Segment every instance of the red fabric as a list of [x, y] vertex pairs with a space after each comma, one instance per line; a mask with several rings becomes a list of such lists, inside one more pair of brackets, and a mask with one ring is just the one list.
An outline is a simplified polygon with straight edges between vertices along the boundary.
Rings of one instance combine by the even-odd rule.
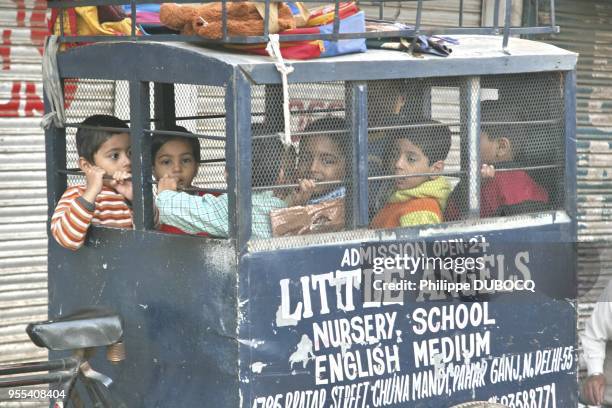
[[[281, 42], [281, 54], [283, 58], [304, 60], [318, 58], [322, 52], [322, 42], [318, 41], [313, 41], [311, 42], [303, 42], [291, 43], [296, 45], [283, 46]], [[267, 56], [267, 52], [264, 45], [264, 48], [253, 48], [248, 50], [250, 53]]]
[[[64, 37], [72, 36], [76, 36], [77, 30], [77, 16], [74, 8], [66, 9], [68, 20], [64, 19]], [[51, 34], [61, 35], [61, 27], [59, 27], [59, 15], [60, 9], [54, 8], [51, 11], [51, 16], [48, 22], [48, 27]], [[62, 47], [68, 48], [75, 47], [81, 44], [77, 43], [64, 43]], [[57, 33], [55, 33], [55, 29], [56, 21], [59, 28]]]
[[[506, 207], [515, 206], [527, 202], [532, 202], [549, 203], [549, 196], [547, 191], [533, 180], [524, 170], [513, 170], [515, 171], [497, 172], [494, 178], [490, 179], [482, 180], [481, 189], [481, 200], [480, 217], [483, 218], [497, 216], [501, 208]], [[451, 194], [445, 213], [445, 220], [450, 221], [458, 220], [462, 218], [462, 213], [461, 208], [465, 208], [467, 203], [458, 203], [455, 196]], [[462, 188], [459, 184], [456, 189]]]
[[481, 217], [491, 217], [496, 215], [500, 207], [517, 205], [529, 201], [547, 203], [549, 202], [549, 196], [545, 189], [539, 185], [523, 170], [518, 170], [514, 171], [502, 172], [497, 173], [493, 179], [483, 180], [481, 187]]
[[[323, 41], [312, 40], [314, 41], [303, 41], [281, 42], [280, 44], [281, 54], [283, 58], [304, 60], [318, 58], [324, 49]], [[266, 44], [257, 44], [255, 45], [246, 45], [230, 46], [230, 47], [254, 54], [267, 56]], [[319, 27], [304, 27], [280, 32], [279, 35], [306, 34], [319, 34], [320, 32]]]
[[[303, 60], [319, 58], [325, 49], [323, 41], [317, 40], [305, 40], [303, 41], [281, 42], [280, 46], [282, 58]], [[321, 31], [318, 25], [310, 27], [304, 27], [281, 31], [278, 35], [297, 35], [320, 34]], [[267, 56], [266, 44], [256, 44], [258, 45], [236, 46], [229, 47], [254, 54]], [[355, 3], [341, 3], [339, 15], [341, 20], [347, 18], [359, 12], [359, 9]], [[315, 17], [320, 19], [326, 14], [330, 15], [321, 26], [333, 22], [334, 12], [333, 5], [331, 9], [327, 8], [315, 11], [310, 17], [308, 21], [312, 21]]]
[[[159, 231], [166, 233], [182, 235], [193, 235], [173, 226], [165, 224], [160, 224]], [[214, 192], [198, 191], [197, 194], [199, 196], [203, 196], [206, 194], [210, 194], [216, 197], [222, 193]], [[205, 232], [200, 232], [194, 235], [203, 237], [209, 237], [210, 235]]]

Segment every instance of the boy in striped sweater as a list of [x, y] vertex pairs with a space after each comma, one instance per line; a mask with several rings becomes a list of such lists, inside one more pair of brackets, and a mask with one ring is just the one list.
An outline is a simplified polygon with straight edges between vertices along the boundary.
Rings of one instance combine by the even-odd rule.
[[[130, 205], [132, 194], [130, 148], [129, 129], [125, 123], [116, 117], [107, 115], [93, 115], [83, 121], [76, 134], [76, 142], [80, 169], [85, 173], [86, 184], [69, 186], [59, 201], [51, 220], [51, 234], [60, 245], [71, 250], [77, 250], [84, 244], [87, 231], [91, 225], [133, 229], [132, 212]], [[115, 128], [111, 130], [97, 129], [99, 128]]]
[[435, 121], [421, 120], [423, 126], [393, 130], [394, 134], [387, 135], [389, 144], [387, 157], [393, 158], [389, 164], [396, 176], [409, 176], [395, 178], [395, 190], [389, 198], [386, 204], [376, 215], [371, 223], [371, 228], [392, 228], [408, 226], [439, 223], [443, 221], [443, 214], [451, 188], [445, 177], [436, 175], [444, 170], [444, 161], [449, 153], [451, 142], [451, 133], [448, 127]]

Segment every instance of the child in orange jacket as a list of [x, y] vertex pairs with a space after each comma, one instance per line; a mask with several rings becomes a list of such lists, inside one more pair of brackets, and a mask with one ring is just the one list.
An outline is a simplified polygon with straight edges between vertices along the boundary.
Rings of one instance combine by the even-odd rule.
[[420, 121], [424, 126], [395, 130], [395, 134], [388, 136], [390, 154], [386, 157], [392, 157], [391, 165], [394, 174], [399, 177], [395, 179], [395, 190], [388, 200], [386, 205], [377, 213], [371, 223], [371, 228], [393, 228], [407, 226], [439, 223], [443, 221], [443, 214], [451, 188], [446, 178], [436, 175], [444, 170], [444, 162], [450, 149], [451, 141], [451, 130], [446, 126], [434, 121]]

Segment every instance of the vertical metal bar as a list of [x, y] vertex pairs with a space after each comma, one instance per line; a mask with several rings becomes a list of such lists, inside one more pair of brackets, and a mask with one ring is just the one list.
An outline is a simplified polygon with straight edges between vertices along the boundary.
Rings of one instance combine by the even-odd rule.
[[65, 36], [64, 23], [64, 11], [65, 11], [64, 7], [60, 7], [59, 22], [60, 20], [60, 37], [63, 39]]
[[577, 161], [576, 124], [576, 70], [569, 71], [564, 74], [564, 84], [565, 146], [565, 207], [568, 214], [572, 219], [574, 226], [576, 221], [577, 197], [576, 187]]
[[379, 0], [379, 19], [382, 20], [384, 19], [384, 2], [381, 0]]
[[508, 50], [508, 44], [511, 25], [512, 2], [512, 0], [505, 0], [505, 20], [503, 36], [503, 52], [509, 55], [511, 54]]
[[223, 41], [227, 41], [228, 39], [227, 15], [227, 0], [223, 0], [221, 1], [222, 9], [222, 31]]
[[367, 82], [354, 82], [351, 87], [352, 99], [350, 105], [352, 108], [350, 112], [351, 118], [351, 125], [353, 145], [352, 154], [352, 175], [351, 180], [352, 214], [352, 228], [366, 227], [369, 223], [368, 210], [369, 206], [368, 199], [368, 147]]
[[556, 19], [555, 12], [556, 14], [555, 7], [555, 0], [551, 0], [550, 3], [550, 15], [551, 27], [555, 27], [556, 23]]
[[154, 110], [155, 118], [159, 121], [155, 124], [157, 129], [167, 129], [170, 125], [175, 125], [176, 117], [174, 84], [170, 83], [154, 83]]
[[[264, 31], [263, 35], [264, 35], [266, 41], [268, 41], [269, 30], [270, 14], [270, 0], [265, 0], [264, 24]], [[276, 3], [275, 6], [276, 8]]]
[[463, 22], [464, 4], [464, 0], [460, 0], [459, 9], [459, 27], [463, 27]]
[[[528, 26], [537, 26], [537, 19], [536, 19], [534, 24], [533, 13], [533, 8], [532, 6], [533, 0], [524, 0], [523, 5], [523, 17], [522, 19], [523, 25]], [[531, 38], [531, 36], [529, 35], [525, 35], [525, 38]]]
[[480, 195], [481, 185], [480, 170], [481, 166], [480, 151], [480, 98], [481, 90], [479, 77], [468, 77], [465, 84], [466, 108], [467, 123], [468, 153], [468, 213], [470, 218], [480, 218]]
[[132, 204], [135, 229], [139, 230], [152, 229], [154, 225], [153, 214], [152, 186], [148, 181], [152, 179], [151, 156], [151, 138], [144, 135], [144, 129], [150, 129], [150, 105], [149, 82], [130, 81], [129, 85], [130, 91], [130, 110], [131, 116], [130, 131], [132, 158], [131, 156], [133, 196]]
[[415, 34], [418, 34], [420, 29], [422, 13], [422, 0], [418, 0], [417, 7], [416, 17], [415, 26]]
[[134, 37], [136, 36], [136, 4], [134, 0], [131, 0], [130, 4], [131, 18], [131, 36]]
[[[57, 128], [52, 124], [45, 132], [46, 169], [47, 199], [49, 220], [50, 220], [56, 205], [61, 197], [67, 186], [67, 175], [64, 173], [59, 173], [57, 170], [66, 169], [66, 133], [65, 128]], [[44, 94], [44, 101], [45, 113], [48, 113], [50, 109], [50, 102]]]
[[334, 18], [333, 27], [333, 39], [336, 40], [338, 39], [338, 35], [340, 27], [340, 0], [335, 0]]
[[[564, 197], [566, 213], [570, 216], [569, 237], [561, 239], [564, 241], [571, 243], [571, 249], [572, 253], [570, 271], [576, 271], [578, 270], [578, 258], [577, 254], [578, 250], [577, 233], [577, 161], [576, 96], [577, 77], [576, 70], [564, 72], [564, 114], [565, 126], [564, 130], [565, 146]], [[568, 282], [569, 287], [574, 288], [578, 287], [577, 283], [578, 275], [574, 272], [572, 277], [574, 282]], [[574, 299], [574, 305], [577, 297], [577, 289], [574, 289], [571, 297]]]
[[493, 21], [493, 25], [496, 35], [499, 31], [499, 10], [500, 0], [494, 0], [494, 4]]
[[422, 8], [422, 0], [418, 0], [417, 7], [416, 15], [415, 28], [415, 32], [411, 47], [412, 48], [412, 52], [414, 52], [416, 44], [420, 29], [421, 22]]
[[226, 163], [228, 174], [228, 200], [229, 222], [229, 238], [235, 238], [239, 254], [246, 252], [246, 246], [251, 236], [252, 211], [251, 206], [251, 184], [252, 180], [251, 155], [252, 150], [251, 145], [252, 140], [251, 133], [251, 87], [241, 70], [236, 69], [227, 85], [225, 98], [226, 112]]

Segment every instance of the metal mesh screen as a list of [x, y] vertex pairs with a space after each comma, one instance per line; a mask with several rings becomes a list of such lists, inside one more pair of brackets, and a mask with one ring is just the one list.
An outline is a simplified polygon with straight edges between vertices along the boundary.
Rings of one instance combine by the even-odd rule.
[[483, 176], [481, 187], [480, 217], [497, 216], [509, 216], [564, 208], [564, 157], [565, 153], [564, 134], [565, 128], [564, 115], [563, 78], [561, 73], [540, 73], [525, 75], [489, 76], [481, 78], [482, 88], [496, 91], [497, 99], [484, 100], [481, 104], [481, 123], [480, 151], [482, 163], [495, 166], [495, 177]]
[[[412, 225], [428, 220], [432, 222], [444, 219], [441, 211], [445, 204], [449, 191], [457, 184], [460, 165], [460, 89], [456, 80], [436, 79], [411, 80], [373, 81], [368, 84], [369, 198], [370, 223], [372, 228], [388, 228]], [[438, 177], [445, 173], [447, 177]]]
[[[64, 79], [64, 96], [67, 122], [71, 124], [78, 124], [90, 116], [98, 114], [114, 115], [123, 120], [129, 121], [130, 117], [129, 108], [129, 89], [127, 81], [111, 81], [80, 78], [76, 79]], [[68, 170], [78, 170], [78, 156], [75, 138], [77, 127], [66, 127], [66, 164]], [[68, 185], [80, 184], [86, 182], [83, 175], [68, 174]]]
[[[253, 94], [253, 168], [253, 237], [258, 238], [268, 238], [272, 236], [289, 236], [308, 233], [318, 233], [341, 230], [345, 222], [345, 215], [349, 210], [346, 206], [346, 181], [351, 172], [352, 147], [350, 125], [345, 117], [345, 83], [308, 83], [290, 85], [289, 89], [291, 117], [290, 124], [294, 146], [284, 146], [277, 133], [284, 130], [282, 90], [277, 86], [255, 87]], [[257, 212], [261, 210], [271, 212], [269, 217], [264, 214], [260, 217]]]
[[[564, 158], [564, 105], [562, 76], [556, 72], [523, 75], [489, 76], [478, 78], [434, 78], [368, 82], [368, 206], [370, 229], [407, 227], [473, 218], [506, 217], [563, 208]], [[349, 187], [344, 204], [345, 223], [335, 229], [349, 230], [351, 209], [350, 186], [353, 138], [349, 121], [353, 113], [338, 111], [350, 97], [349, 88], [339, 84], [327, 85], [327, 91], [319, 91], [323, 84], [303, 84], [290, 87], [292, 113], [291, 126], [297, 151], [269, 148], [261, 153], [254, 148], [254, 187], [262, 192], [261, 185], [274, 185], [278, 169], [270, 171], [272, 162], [281, 168], [282, 179], [275, 182], [287, 188], [273, 190], [291, 207], [297, 205], [308, 206], [317, 198], [333, 191], [333, 186]], [[254, 145], [259, 136], [283, 131], [282, 100], [279, 89], [260, 90], [254, 105]], [[328, 231], [316, 225], [319, 208], [306, 211], [302, 209], [272, 211], [272, 236], [291, 236]], [[343, 184], [324, 183], [332, 178], [316, 170], [317, 154], [313, 146], [333, 150], [341, 159], [344, 166]], [[336, 133], [346, 135], [338, 146], [328, 141], [335, 128], [347, 129]], [[298, 194], [308, 178], [318, 184], [309, 194]], [[362, 234], [356, 231], [341, 234], [348, 239], [355, 239]], [[324, 118], [339, 117], [335, 125]], [[256, 170], [258, 161], [265, 169]], [[318, 125], [315, 130], [307, 128], [313, 124]], [[289, 238], [287, 245], [298, 238]], [[333, 156], [328, 165], [333, 166]]]
[[[197, 168], [197, 172], [186, 188], [192, 188], [190, 192], [198, 192], [194, 189], [225, 189], [226, 185], [224, 173], [225, 167], [225, 141], [217, 139], [225, 139], [225, 91], [223, 87], [204, 86], [185, 84], [174, 84], [174, 114], [176, 118], [176, 125], [184, 129], [171, 129], [190, 132], [190, 133], [210, 136], [214, 138], [184, 138], [185, 142], [191, 140], [190, 145], [196, 148], [199, 143], [199, 154], [200, 162]], [[172, 169], [163, 165], [153, 156], [154, 175], [160, 176], [168, 172], [172, 173]], [[159, 117], [154, 122], [154, 128], [158, 130], [164, 130]], [[162, 113], [165, 109], [171, 109], [171, 104], [160, 101]]]
[[[67, 121], [72, 124], [78, 124], [91, 115], [104, 114], [113, 115], [129, 123], [130, 115], [129, 85], [127, 81], [107, 81], [87, 79], [65, 79], [64, 86]], [[225, 133], [224, 100], [224, 88], [214, 87], [175, 84], [175, 103], [176, 125], [184, 127], [189, 133], [200, 133], [224, 137]], [[216, 140], [200, 139], [200, 156], [202, 161], [193, 180], [193, 187], [204, 187], [225, 188], [224, 171], [224, 141]], [[78, 169], [78, 157], [75, 138], [77, 127], [66, 127], [67, 169]], [[150, 113], [152, 129], [161, 129], [159, 118], [155, 118], [155, 99], [154, 84], [150, 82]], [[69, 174], [69, 184], [84, 183], [82, 175]], [[165, 108], [170, 109], [171, 103]]]
[[[367, 82], [368, 148], [368, 227], [372, 229], [407, 227], [474, 218], [505, 217], [564, 208], [564, 111], [563, 78], [558, 72], [520, 75], [414, 79]], [[352, 87], [343, 82], [291, 84], [289, 88], [290, 125], [292, 146], [284, 145], [279, 136], [284, 129], [282, 88], [276, 85], [252, 87], [252, 142], [253, 238], [287, 237], [345, 231], [342, 235], [350, 238], [354, 228], [353, 166], [356, 137], [352, 132]], [[171, 88], [174, 101], [167, 101], [164, 93], [156, 95], [156, 85], [151, 84], [151, 121], [154, 130], [185, 131], [200, 136], [183, 138], [183, 147], [191, 149], [196, 160], [187, 177], [177, 165], [174, 169], [158, 161], [157, 155], [164, 151], [167, 141], [155, 144], [160, 135], [153, 135], [153, 175], [158, 179], [166, 173], [180, 178], [179, 188], [196, 195], [225, 188], [225, 90], [221, 87], [176, 84]], [[70, 103], [66, 112], [70, 122], [79, 122], [91, 114], [108, 113], [129, 121], [129, 90], [126, 83], [88, 80], [80, 80], [76, 86], [68, 79], [64, 85]], [[77, 168], [73, 128], [68, 128], [68, 168]], [[81, 176], [71, 176], [71, 183], [84, 181]]]
[[[152, 173], [158, 183], [153, 191], [158, 197], [157, 201], [160, 214], [160, 229], [165, 232], [198, 234], [214, 237], [227, 237], [229, 215], [226, 196], [221, 195], [227, 187], [225, 176], [225, 139], [226, 135], [225, 100], [225, 91], [223, 87], [204, 86], [185, 84], [160, 84], [155, 88], [160, 92], [156, 97], [156, 106], [155, 131], [175, 133], [155, 133], [152, 137]], [[171, 176], [177, 185], [165, 185], [164, 176]], [[175, 190], [182, 193], [174, 195], [162, 194], [163, 190]]]
[[[517, 215], [563, 208], [564, 145], [563, 97], [560, 74], [545, 74], [482, 77], [480, 81], [461, 79], [450, 81], [442, 79], [374, 83], [369, 86], [369, 114], [371, 156], [370, 205], [373, 228], [388, 228], [459, 220], [469, 218]], [[480, 138], [469, 144], [469, 135], [474, 134], [478, 110], [481, 119]], [[447, 183], [443, 183], [435, 172], [443, 173]], [[396, 178], [409, 173], [414, 176], [403, 180]], [[480, 187], [477, 183], [476, 173], [480, 173]], [[384, 114], [391, 109], [392, 115]]]

